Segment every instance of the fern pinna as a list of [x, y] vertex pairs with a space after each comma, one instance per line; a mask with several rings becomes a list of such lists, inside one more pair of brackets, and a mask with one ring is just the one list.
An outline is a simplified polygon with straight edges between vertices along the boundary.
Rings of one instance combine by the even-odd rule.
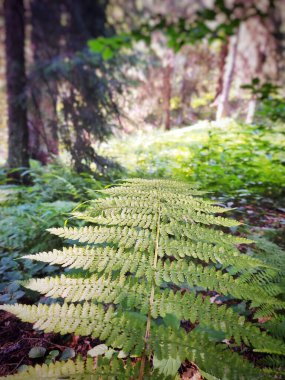
[[[50, 232], [75, 243], [72, 247], [25, 256], [27, 258], [71, 268], [59, 277], [49, 277], [29, 280], [23, 286], [58, 300], [53, 304], [23, 305], [5, 305], [0, 308], [15, 314], [24, 321], [35, 323], [35, 328], [49, 332], [72, 333], [100, 338], [110, 349], [96, 363], [93, 378], [124, 379], [168, 379], [179, 378], [180, 365], [187, 360], [195, 363], [206, 379], [256, 379], [271, 378], [271, 374], [255, 367], [238, 352], [248, 353], [252, 350], [277, 356], [285, 354], [285, 348], [282, 342], [261, 329], [257, 317], [276, 318], [278, 310], [283, 309], [285, 303], [277, 299], [281, 289], [271, 281], [265, 282], [266, 275], [271, 279], [277, 271], [260, 260], [240, 253], [234, 245], [252, 242], [245, 238], [228, 234], [210, 226], [236, 227], [239, 222], [212, 214], [223, 213], [227, 210], [199, 198], [206, 193], [179, 181], [131, 179], [119, 186], [102, 191], [103, 197], [94, 201], [85, 213], [77, 213], [73, 216], [92, 224], [84, 227], [51, 229]], [[237, 305], [239, 300], [253, 311], [256, 323], [249, 322], [232, 305]], [[72, 378], [72, 368], [77, 368], [73, 362], [68, 362], [66, 376]], [[57, 368], [54, 363], [52, 368], [42, 368], [43, 378]], [[227, 301], [222, 306], [213, 301], [219, 294]], [[82, 366], [82, 378], [84, 378], [84, 366]]]

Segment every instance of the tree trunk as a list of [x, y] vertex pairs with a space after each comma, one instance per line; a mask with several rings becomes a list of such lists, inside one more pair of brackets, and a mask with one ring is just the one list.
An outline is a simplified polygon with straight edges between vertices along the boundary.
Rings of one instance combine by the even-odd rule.
[[283, 30], [282, 32], [282, 7], [284, 7], [283, 2], [275, 2], [271, 1], [269, 9], [269, 22], [271, 25], [272, 33], [274, 38], [275, 46], [276, 57], [277, 73], [277, 79], [281, 78], [280, 82], [282, 83], [282, 76], [284, 79], [284, 57], [285, 45], [284, 47], [285, 35]]
[[[254, 78], [256, 77], [262, 81], [264, 78], [264, 66], [267, 59], [267, 55], [271, 53], [268, 49], [270, 45], [271, 34], [269, 20], [265, 20], [258, 17], [248, 21], [252, 23], [252, 25], [250, 37], [254, 40], [256, 33], [259, 33], [259, 38], [257, 43], [252, 46], [252, 54], [256, 53], [256, 64], [254, 68], [253, 77]], [[253, 123], [256, 109], [257, 105], [257, 98], [256, 94], [252, 94], [251, 99], [249, 100], [247, 113], [246, 118], [246, 123], [250, 124]]]
[[73, 53], [82, 50], [82, 48], [86, 47], [86, 43], [89, 38], [95, 38], [106, 34], [107, 29], [106, 24], [106, 9], [108, 4], [108, 0], [86, 0], [82, 1], [74, 0], [63, 0], [63, 4], [65, 5], [65, 10], [69, 16], [70, 22], [66, 29], [67, 38], [66, 39], [66, 50]]
[[171, 91], [171, 76], [172, 70], [171, 66], [168, 66], [164, 68], [163, 91], [163, 121], [164, 129], [166, 130], [170, 130], [171, 128], [171, 113], [170, 109]]
[[216, 116], [216, 120], [219, 120], [224, 117], [228, 116], [229, 98], [230, 90], [234, 75], [235, 66], [238, 47], [240, 27], [237, 30], [236, 35], [231, 37], [228, 55], [222, 82], [222, 89], [218, 99], [218, 106]]
[[[7, 88], [9, 145], [8, 146], [8, 168], [29, 167], [28, 142], [29, 134], [28, 130], [27, 115], [26, 83], [25, 66], [24, 46], [25, 40], [24, 23], [24, 7], [23, 0], [5, 0], [4, 5], [5, 28], [6, 38], [5, 44], [6, 56], [6, 74]], [[20, 173], [14, 173], [13, 176], [20, 179]]]
[[188, 81], [187, 69], [188, 65], [187, 62], [188, 58], [187, 56], [183, 69], [182, 83], [181, 90], [181, 104], [180, 108], [176, 122], [177, 125], [180, 126], [185, 122], [185, 115], [186, 103], [188, 109], [192, 107], [190, 105], [191, 103], [191, 99], [194, 88], [193, 90], [192, 85], [192, 81]]
[[217, 82], [215, 98], [212, 105], [217, 105], [217, 102], [220, 96], [223, 89], [223, 82], [226, 65], [227, 55], [228, 57], [229, 45], [229, 38], [228, 36], [226, 40], [222, 45], [220, 53], [219, 66], [219, 71], [218, 82]]
[[163, 69], [163, 90], [162, 88], [163, 94], [163, 121], [164, 129], [166, 130], [170, 130], [171, 128], [171, 105], [170, 105], [172, 89], [171, 83], [171, 79], [173, 70], [173, 54], [172, 50], [167, 52], [166, 60], [166, 64], [164, 68]]
[[[266, 42], [263, 48], [264, 51], [260, 51], [260, 49], [257, 53], [257, 65], [255, 69], [255, 77], [256, 77], [260, 78], [262, 75], [263, 67], [266, 60], [266, 56], [265, 52], [266, 46]], [[253, 123], [254, 118], [257, 104], [257, 99], [255, 94], [253, 94], [250, 100], [248, 105], [248, 109], [246, 119], [246, 123], [250, 124]], [[261, 49], [260, 45], [258, 48]]]
[[29, 147], [31, 156], [43, 164], [47, 164], [51, 157], [58, 155], [58, 142], [57, 119], [56, 109], [57, 95], [57, 85], [55, 80], [46, 77], [46, 65], [48, 65], [59, 56], [59, 42], [61, 34], [60, 15], [60, 3], [47, 0], [32, 0], [31, 5], [31, 20], [32, 28], [31, 39], [33, 51], [34, 66], [30, 76], [31, 107], [30, 122], [30, 136]]
[[246, 118], [246, 120], [245, 120], [247, 124], [252, 124], [254, 119], [256, 109], [257, 101], [256, 97], [254, 95], [250, 100], [248, 104], [248, 108]]

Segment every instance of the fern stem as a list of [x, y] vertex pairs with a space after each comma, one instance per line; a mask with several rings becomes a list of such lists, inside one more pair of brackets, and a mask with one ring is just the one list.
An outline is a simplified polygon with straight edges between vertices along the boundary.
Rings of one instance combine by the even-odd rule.
[[[154, 278], [152, 281], [152, 286], [150, 294], [148, 315], [144, 340], [145, 345], [144, 352], [142, 357], [139, 375], [138, 380], [143, 380], [147, 351], [149, 350], [149, 346], [148, 341], [150, 336], [151, 320], [151, 313], [154, 300], [155, 287], [154, 282]], [[153, 269], [156, 269], [157, 265], [158, 257], [159, 242], [160, 228], [160, 216], [161, 211], [160, 204], [158, 206], [157, 223], [157, 227], [155, 243], [155, 248], [153, 265]]]

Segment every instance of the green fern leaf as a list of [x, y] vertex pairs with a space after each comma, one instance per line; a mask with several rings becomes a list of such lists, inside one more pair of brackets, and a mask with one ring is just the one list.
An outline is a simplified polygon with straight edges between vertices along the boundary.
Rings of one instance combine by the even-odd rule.
[[[245, 300], [250, 307], [255, 308], [255, 316], [274, 316], [277, 320], [279, 310], [285, 310], [285, 303], [278, 298], [283, 289], [274, 280], [279, 272], [273, 263], [239, 253], [235, 245], [253, 242], [243, 237], [231, 235], [216, 228], [238, 226], [238, 222], [213, 214], [226, 212], [223, 207], [216, 206], [214, 201], [205, 201], [199, 197], [206, 193], [180, 181], [129, 179], [123, 185], [101, 191], [103, 197], [91, 203], [90, 207], [83, 213], [76, 212], [73, 216], [90, 223], [87, 227], [50, 229], [51, 233], [74, 242], [72, 247], [23, 257], [69, 268], [69, 272], [60, 276], [34, 279], [24, 282], [23, 286], [58, 300], [50, 305], [3, 305], [1, 309], [13, 313], [26, 322], [34, 323], [35, 328], [49, 332], [72, 333], [98, 338], [111, 349], [115, 356], [111, 361], [103, 355], [100, 366], [96, 366], [94, 378], [127, 378], [146, 379], [173, 378], [181, 363], [186, 360], [194, 362], [208, 378], [231, 379], [266, 379], [268, 376], [235, 351], [242, 344], [246, 352], [257, 351], [275, 355], [285, 355], [285, 348], [281, 338], [268, 324], [269, 334], [257, 323], [246, 321], [244, 317], [225, 304], [220, 306], [212, 302], [205, 292], [210, 291], [217, 295], [224, 295], [233, 300]], [[61, 364], [49, 368], [43, 367], [42, 372], [59, 368]], [[183, 327], [185, 323], [191, 326], [188, 333]], [[119, 360], [123, 352], [129, 359]], [[83, 376], [87, 368], [81, 366]], [[71, 362], [68, 369], [78, 364]]]

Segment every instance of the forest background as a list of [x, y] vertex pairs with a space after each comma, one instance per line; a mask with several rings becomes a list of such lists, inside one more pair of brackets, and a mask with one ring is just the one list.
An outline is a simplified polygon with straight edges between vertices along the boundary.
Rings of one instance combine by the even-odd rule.
[[[17, 260], [23, 255], [56, 248], [62, 243], [56, 238], [51, 239], [46, 228], [61, 227], [78, 205], [98, 197], [97, 190], [131, 177], [179, 179], [199, 186], [211, 192], [210, 197], [217, 202], [235, 208], [231, 214], [243, 223], [242, 232], [254, 236], [260, 243], [246, 251], [251, 256], [252, 250], [276, 252], [276, 261], [285, 269], [284, 242], [285, 209], [284, 200], [285, 170], [285, 115], [284, 84], [285, 0], [240, 1], [236, 0], [166, 1], [114, 0], [105, 1], [83, 0], [0, 0], [0, 165], [0, 215], [0, 303], [13, 303], [20, 300], [38, 301], [37, 295], [24, 292], [19, 282], [35, 275], [40, 276], [58, 270], [43, 264]], [[95, 344], [91, 339], [79, 340], [70, 335], [61, 340], [57, 335], [36, 333], [7, 313], [1, 312], [1, 338], [4, 343], [0, 351], [0, 375], [13, 374], [21, 365], [50, 362], [66, 353], [68, 359], [79, 353], [85, 354]], [[28, 354], [35, 347], [44, 347], [43, 355], [35, 359]], [[79, 223], [71, 219], [71, 226]]]

